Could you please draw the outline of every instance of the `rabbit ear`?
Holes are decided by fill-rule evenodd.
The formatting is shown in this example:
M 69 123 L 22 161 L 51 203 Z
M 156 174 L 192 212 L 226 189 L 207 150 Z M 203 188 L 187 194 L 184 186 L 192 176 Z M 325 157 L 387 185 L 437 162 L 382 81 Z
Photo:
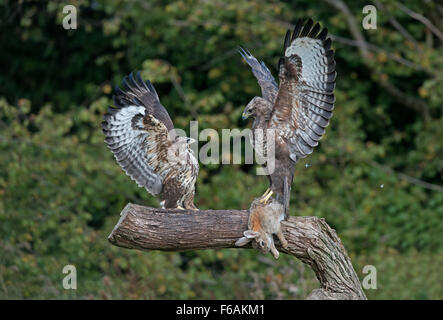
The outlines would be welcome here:
M 243 246 L 247 244 L 252 240 L 246 237 L 243 237 L 239 239 L 235 242 L 235 246 Z
M 243 234 L 246 238 L 251 239 L 257 238 L 260 234 L 258 234 L 260 233 L 252 230 L 245 230 Z

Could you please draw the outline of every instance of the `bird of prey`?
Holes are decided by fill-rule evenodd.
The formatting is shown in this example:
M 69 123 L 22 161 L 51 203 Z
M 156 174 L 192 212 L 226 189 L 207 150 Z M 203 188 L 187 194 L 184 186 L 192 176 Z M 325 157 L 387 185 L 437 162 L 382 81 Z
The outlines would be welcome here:
M 313 149 L 322 137 L 332 115 L 335 100 L 334 93 L 336 75 L 334 53 L 331 49 L 331 39 L 327 38 L 328 32 L 327 28 L 322 29 L 318 23 L 314 24 L 311 18 L 305 23 L 299 20 L 296 24 L 292 33 L 288 29 L 284 41 L 284 54 L 278 63 L 279 81 L 279 87 L 264 62 L 260 62 L 248 51 L 240 48 L 240 53 L 251 68 L 261 88 L 262 97 L 254 97 L 246 106 L 243 113 L 243 119 L 251 117 L 253 121 L 251 133 L 251 142 L 255 149 L 259 148 L 263 153 L 267 153 L 268 143 L 266 137 L 267 130 L 273 130 L 275 141 L 275 169 L 271 172 L 267 172 L 270 185 L 261 198 L 262 203 L 266 203 L 274 192 L 277 200 L 284 204 L 286 215 L 289 204 L 289 191 L 293 180 L 295 165 L 298 159 L 303 158 L 312 153 Z M 256 132 L 263 130 L 261 136 Z
M 109 147 L 118 163 L 129 177 L 136 182 L 139 187 L 143 187 L 153 195 L 158 195 L 164 201 L 163 208 L 197 209 L 194 204 L 195 184 L 199 169 L 198 162 L 189 146 L 194 140 L 176 135 L 172 121 L 167 111 L 161 104 L 155 89 L 149 80 L 144 83 L 139 71 L 135 77 L 132 73 L 124 78 L 121 88 L 117 87 L 113 97 L 115 108 L 111 107 L 105 115 L 102 124 L 103 133 L 106 137 L 105 142 Z

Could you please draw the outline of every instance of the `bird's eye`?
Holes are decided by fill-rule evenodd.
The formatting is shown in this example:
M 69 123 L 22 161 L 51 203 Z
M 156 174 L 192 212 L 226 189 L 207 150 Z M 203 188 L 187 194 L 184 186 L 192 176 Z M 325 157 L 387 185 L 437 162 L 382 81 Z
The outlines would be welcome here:
M 264 241 L 262 240 L 259 241 L 259 246 L 263 248 L 264 246 Z

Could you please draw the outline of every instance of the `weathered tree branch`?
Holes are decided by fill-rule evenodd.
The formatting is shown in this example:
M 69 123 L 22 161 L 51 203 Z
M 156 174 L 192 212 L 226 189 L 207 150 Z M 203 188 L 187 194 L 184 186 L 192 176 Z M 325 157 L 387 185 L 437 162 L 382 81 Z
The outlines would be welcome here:
M 400 172 L 395 171 L 395 170 L 388 166 L 384 165 L 381 164 L 374 161 L 367 162 L 371 165 L 380 169 L 387 173 L 396 175 L 401 178 L 411 183 L 426 189 L 432 190 L 440 192 L 443 192 L 443 187 L 439 185 L 430 183 Z
M 346 38 L 331 34 L 330 34 L 332 41 L 356 47 L 361 48 L 363 47 L 371 51 L 384 53 L 388 58 L 394 61 L 403 65 L 419 71 L 424 71 L 430 75 L 434 75 L 432 71 L 404 58 L 395 55 L 390 52 L 371 43 L 365 42 L 360 42 L 356 40 Z
M 388 15 L 390 24 L 400 32 L 404 38 L 405 38 L 409 41 L 414 44 L 415 51 L 416 50 L 418 50 L 421 54 L 423 51 L 420 47 L 415 39 L 398 21 L 385 7 L 379 0 L 373 0 L 373 1 L 377 8 L 383 12 L 383 14 Z
M 107 239 L 113 244 L 121 247 L 147 251 L 151 250 L 178 251 L 206 249 L 237 248 L 234 244 L 248 227 L 248 210 L 208 210 L 192 211 L 173 209 L 159 209 L 146 207 L 129 203 L 122 211 L 120 219 Z M 290 217 L 288 221 L 283 222 L 283 232 L 289 243 L 288 249 L 283 249 L 277 239 L 276 244 L 278 250 L 294 256 L 310 266 L 320 282 L 321 288 L 314 290 L 307 299 L 366 299 L 357 275 L 343 246 L 335 231 L 328 226 L 324 219 L 316 217 Z M 251 248 L 251 245 L 245 246 Z
M 418 13 L 413 11 L 404 5 L 398 2 L 396 2 L 397 7 L 404 12 L 413 18 L 419 21 L 423 24 L 437 36 L 440 40 L 441 41 L 443 41 L 443 33 L 428 19 L 422 15 Z
M 340 11 L 345 16 L 351 35 L 359 45 L 359 52 L 364 62 L 371 71 L 372 69 L 370 62 L 372 60 L 368 45 L 361 31 L 356 19 L 351 11 L 344 1 L 340 0 L 323 0 Z M 417 112 L 421 113 L 425 121 L 429 121 L 431 118 L 429 108 L 427 104 L 424 100 L 408 94 L 399 89 L 390 81 L 386 77 L 384 80 L 381 76 L 379 84 L 397 100 L 397 102 Z

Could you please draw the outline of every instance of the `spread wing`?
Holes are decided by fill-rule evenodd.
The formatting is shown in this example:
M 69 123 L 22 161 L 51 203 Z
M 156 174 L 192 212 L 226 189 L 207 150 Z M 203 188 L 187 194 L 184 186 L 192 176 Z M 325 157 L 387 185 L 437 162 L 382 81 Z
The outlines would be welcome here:
M 118 87 L 115 88 L 115 94 L 113 97 L 114 103 L 117 108 L 122 108 L 133 105 L 138 106 L 143 106 L 146 110 L 148 114 L 152 114 L 157 119 L 164 124 L 169 131 L 174 129 L 173 123 L 167 111 L 161 104 L 155 89 L 149 80 L 145 82 L 141 79 L 140 72 L 138 72 L 135 80 L 133 73 L 123 79 L 122 86 L 122 90 Z
M 238 49 L 242 57 L 248 64 L 251 68 L 253 73 L 257 80 L 261 88 L 263 98 L 267 100 L 272 103 L 274 103 L 278 92 L 278 86 L 272 74 L 263 61 L 259 62 L 249 51 L 242 48 Z
M 170 130 L 174 129 L 172 121 L 164 107 L 160 103 L 157 93 L 149 81 L 144 82 L 138 72 L 136 79 L 131 72 L 130 76 L 125 78 L 121 89 L 117 87 L 115 91 L 114 102 L 116 108 L 110 108 L 105 116 L 101 126 L 106 137 L 105 142 L 113 153 L 115 158 L 127 175 L 141 187 L 145 187 L 151 194 L 155 195 L 161 193 L 163 186 L 163 179 L 171 169 L 167 155 L 169 149 L 173 143 L 172 139 L 168 136 Z
M 304 25 L 302 21 L 297 22 L 293 32 L 287 31 L 284 46 L 285 52 L 279 63 L 279 69 L 280 87 L 272 113 L 270 127 L 277 129 L 280 135 L 287 143 L 291 159 L 295 160 L 305 157 L 311 153 L 322 137 L 332 115 L 335 100 L 334 93 L 336 75 L 334 53 L 331 49 L 331 39 L 327 37 L 328 31 L 325 27 L 321 32 L 319 23 L 314 24 L 310 18 Z

